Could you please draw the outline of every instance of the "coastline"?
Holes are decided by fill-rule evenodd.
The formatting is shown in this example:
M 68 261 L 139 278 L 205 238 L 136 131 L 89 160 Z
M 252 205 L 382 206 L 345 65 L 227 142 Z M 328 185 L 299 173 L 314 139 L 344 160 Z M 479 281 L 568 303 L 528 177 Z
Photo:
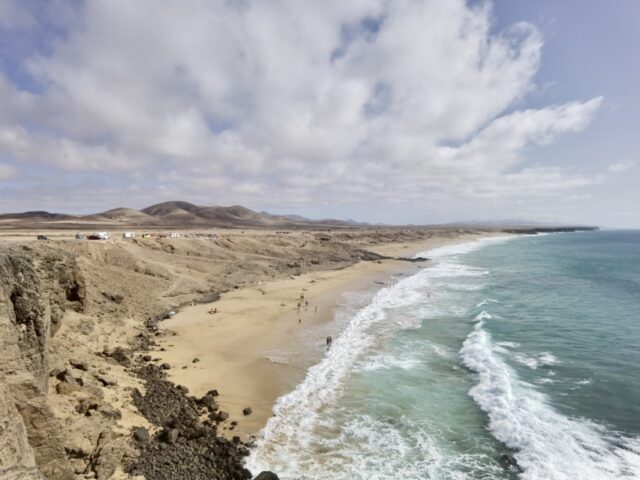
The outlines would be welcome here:
M 245 440 L 257 434 L 273 414 L 272 409 L 277 398 L 291 390 L 304 378 L 307 368 L 320 359 L 323 353 L 324 336 L 317 336 L 317 350 L 305 353 L 307 365 L 301 366 L 299 357 L 295 366 L 270 359 L 268 353 L 282 351 L 300 335 L 315 335 L 334 318 L 345 292 L 356 292 L 377 290 L 387 284 L 394 275 L 410 273 L 427 265 L 392 259 L 374 261 L 362 261 L 343 269 L 317 271 L 235 290 L 222 295 L 219 301 L 184 308 L 173 317 L 161 324 L 166 333 L 160 337 L 154 356 L 172 367 L 166 372 L 172 381 L 187 388 L 191 394 L 199 396 L 214 388 L 219 391 L 218 403 L 223 411 L 229 413 L 229 418 L 219 426 L 221 434 L 229 437 L 238 435 Z M 471 234 L 452 237 L 434 237 L 424 241 L 375 245 L 367 250 L 390 257 L 410 257 L 430 249 L 492 236 L 491 234 Z M 252 409 L 251 415 L 244 415 L 242 410 L 248 407 Z M 335 339 L 341 331 L 328 331 Z M 299 314 L 296 306 L 300 300 L 302 304 Z M 207 313 L 213 309 L 218 311 L 213 314 Z
M 339 341 L 355 310 L 365 305 L 382 286 L 429 265 L 406 260 L 412 255 L 444 245 L 504 234 L 502 230 L 433 229 L 326 231 L 227 231 L 214 235 L 206 231 L 183 238 L 157 237 L 87 242 L 62 232 L 47 242 L 1 236 L 5 280 L 0 289 L 5 299 L 0 317 L 5 355 L 4 385 L 0 385 L 0 407 L 7 407 L 19 435 L 11 444 L 25 445 L 20 457 L 44 472 L 59 471 L 69 475 L 94 475 L 100 478 L 129 478 L 138 474 L 153 478 L 177 478 L 179 472 L 203 479 L 225 474 L 250 476 L 243 459 L 249 455 L 252 437 L 272 415 L 273 402 L 302 382 L 309 368 L 321 361 L 326 351 L 324 339 L 329 335 Z M 22 421 L 17 408 L 28 400 L 14 395 L 8 388 L 13 382 L 38 389 L 30 398 L 41 403 L 49 434 L 46 442 L 29 441 L 42 438 L 40 423 Z M 303 291 L 310 304 L 298 323 L 296 305 Z M 23 325 L 34 320 L 45 328 L 29 330 L 28 342 L 20 341 Z M 17 309 L 11 299 L 16 283 L 22 284 L 22 300 Z M 30 365 L 24 359 L 41 358 L 41 364 Z M 168 311 L 180 312 L 174 319 L 166 321 Z M 247 417 L 241 413 L 245 406 L 254 409 Z M 189 313 L 203 303 L 199 316 Z M 215 307 L 219 314 L 205 313 Z

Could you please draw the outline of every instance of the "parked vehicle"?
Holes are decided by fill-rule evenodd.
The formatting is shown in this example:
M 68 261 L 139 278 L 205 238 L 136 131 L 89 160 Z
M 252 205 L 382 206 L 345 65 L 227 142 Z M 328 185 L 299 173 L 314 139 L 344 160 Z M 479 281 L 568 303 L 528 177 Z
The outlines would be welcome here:
M 108 232 L 96 232 L 89 235 L 87 237 L 88 240 L 106 240 L 110 238 L 110 236 Z
M 47 236 L 43 235 L 38 235 L 37 238 L 37 240 L 49 240 L 49 238 Z

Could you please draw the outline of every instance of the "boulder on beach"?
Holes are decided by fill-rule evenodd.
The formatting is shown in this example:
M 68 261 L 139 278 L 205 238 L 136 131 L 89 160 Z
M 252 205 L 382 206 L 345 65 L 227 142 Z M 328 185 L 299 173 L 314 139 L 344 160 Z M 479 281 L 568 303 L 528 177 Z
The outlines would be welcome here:
M 141 442 L 145 442 L 149 441 L 150 437 L 149 433 L 147 429 L 143 427 L 141 427 L 134 429 L 134 431 L 133 436 L 136 441 Z
M 229 414 L 226 412 L 221 410 L 221 411 L 218 412 L 215 419 L 217 420 L 215 421 L 221 422 L 226 420 L 229 418 Z
M 279 477 L 274 473 L 270 471 L 263 471 L 257 476 L 256 476 L 254 480 L 279 480 Z
M 211 410 L 215 409 L 216 405 L 215 397 L 210 394 L 208 394 L 204 396 L 197 402 L 200 404 L 205 407 L 211 411 Z

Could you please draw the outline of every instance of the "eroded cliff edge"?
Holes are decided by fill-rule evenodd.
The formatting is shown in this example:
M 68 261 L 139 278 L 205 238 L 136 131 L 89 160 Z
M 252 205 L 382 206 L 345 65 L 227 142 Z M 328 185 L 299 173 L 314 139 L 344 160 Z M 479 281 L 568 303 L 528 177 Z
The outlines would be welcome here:
M 66 309 L 83 310 L 84 283 L 74 259 L 70 256 L 53 249 L 35 255 L 29 247 L 3 248 L 0 252 L 0 477 L 11 479 L 41 479 L 43 475 L 52 479 L 71 479 L 73 476 L 63 450 L 60 426 L 48 404 L 49 370 L 49 341 L 58 329 L 63 315 Z

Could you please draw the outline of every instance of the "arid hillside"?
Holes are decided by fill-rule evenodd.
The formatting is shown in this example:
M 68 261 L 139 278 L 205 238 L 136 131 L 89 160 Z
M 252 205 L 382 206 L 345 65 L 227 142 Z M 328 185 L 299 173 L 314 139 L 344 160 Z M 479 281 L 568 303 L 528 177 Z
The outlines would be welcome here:
M 257 212 L 241 206 L 200 206 L 182 201 L 170 201 L 153 205 L 140 210 L 122 207 L 88 215 L 74 215 L 37 211 L 0 214 L 0 228 L 34 228 L 73 229 L 109 227 L 116 228 L 139 227 L 184 227 L 188 228 L 199 227 L 259 227 L 274 228 L 278 227 L 297 228 L 309 228 L 315 226 L 328 226 L 341 227 L 359 225 L 354 222 L 328 219 L 322 220 L 313 220 L 295 215 L 274 215 L 264 212 Z

